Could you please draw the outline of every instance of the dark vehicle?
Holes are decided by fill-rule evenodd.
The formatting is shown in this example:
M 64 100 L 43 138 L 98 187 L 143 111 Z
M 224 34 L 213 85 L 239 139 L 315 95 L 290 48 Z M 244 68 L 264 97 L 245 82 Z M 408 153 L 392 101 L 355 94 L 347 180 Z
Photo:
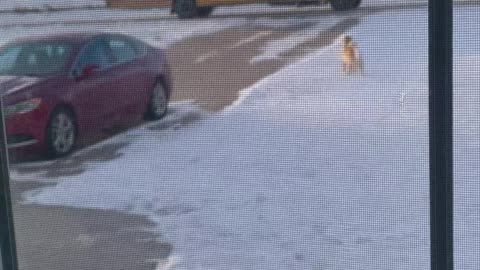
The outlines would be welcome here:
M 170 6 L 172 13 L 176 13 L 178 17 L 183 19 L 185 18 L 206 17 L 210 15 L 216 6 L 237 5 L 265 3 L 269 3 L 273 5 L 302 5 L 309 4 L 313 5 L 322 4 L 330 4 L 333 10 L 338 11 L 346 11 L 354 9 L 360 5 L 362 0 L 155 0 L 106 0 L 107 7 L 114 8 L 154 8 Z
M 171 10 L 178 15 L 179 18 L 205 17 L 209 15 L 216 6 L 242 4 L 252 4 L 266 2 L 275 5 L 288 4 L 286 5 L 297 4 L 325 4 L 329 3 L 334 11 L 345 11 L 357 8 L 360 4 L 362 0 L 172 0 L 172 6 Z
M 8 44 L 0 49 L 0 92 L 3 101 L 9 149 L 16 148 L 27 149 L 31 151 L 46 153 L 54 157 L 63 156 L 72 151 L 79 136 L 94 135 L 103 130 L 140 118 L 158 119 L 165 115 L 170 94 L 171 85 L 168 65 L 163 51 L 152 47 L 134 38 L 118 34 L 68 34 L 39 38 L 25 39 Z

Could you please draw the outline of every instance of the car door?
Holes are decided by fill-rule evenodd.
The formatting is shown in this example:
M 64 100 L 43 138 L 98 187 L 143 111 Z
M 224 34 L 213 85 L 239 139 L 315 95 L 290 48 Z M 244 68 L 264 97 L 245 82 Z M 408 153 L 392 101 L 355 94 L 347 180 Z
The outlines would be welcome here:
M 150 91 L 153 85 L 153 77 L 141 63 L 140 59 L 143 55 L 137 49 L 133 43 L 128 38 L 121 36 L 112 36 L 107 39 L 107 44 L 114 58 L 114 65 L 112 69 L 112 76 L 114 76 L 119 84 L 115 90 L 115 94 L 117 98 L 118 105 L 120 106 L 117 118 L 119 124 L 126 124 L 127 120 L 134 120 L 139 118 L 145 112 L 147 103 L 150 96 Z
M 79 54 L 72 69 L 72 77 L 75 81 L 72 93 L 73 96 L 72 101 L 75 105 L 79 120 L 80 130 L 87 131 L 97 130 L 109 128 L 113 125 L 115 113 L 118 109 L 118 105 L 113 98 L 115 94 L 115 89 L 117 84 L 116 79 L 112 74 L 113 58 L 104 39 L 96 39 L 85 46 Z

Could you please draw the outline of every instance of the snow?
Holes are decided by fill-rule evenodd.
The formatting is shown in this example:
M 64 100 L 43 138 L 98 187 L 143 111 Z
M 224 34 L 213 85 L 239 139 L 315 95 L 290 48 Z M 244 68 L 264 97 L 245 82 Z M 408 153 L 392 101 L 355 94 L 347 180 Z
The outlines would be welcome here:
M 94 10 L 81 10 L 72 10 L 57 12 L 31 13 L 24 14 L 10 13 L 2 14 L 0 21 L 2 27 L 10 27 L 20 25 L 26 25 L 24 24 L 35 26 L 35 24 L 79 24 L 99 20 L 107 25 L 110 19 L 110 24 L 116 23 L 116 20 L 144 20 L 148 19 L 153 20 L 160 18 L 164 18 L 170 13 L 166 10 L 157 9 L 139 10 L 119 10 L 115 9 L 107 10 L 102 9 Z
M 295 48 L 299 45 L 308 41 L 316 37 L 320 34 L 335 26 L 338 23 L 345 19 L 343 16 L 326 16 L 319 19 L 318 18 L 314 21 L 302 20 L 296 20 L 298 24 L 305 24 L 307 23 L 312 24 L 304 30 L 293 33 L 284 38 L 268 42 L 266 46 L 262 49 L 263 53 L 250 60 L 253 63 L 268 60 L 276 59 L 283 53 Z M 281 27 L 278 23 L 272 20 L 267 20 L 263 19 L 256 22 L 260 25 L 265 24 L 276 27 Z M 288 23 L 290 26 L 295 25 L 295 19 L 282 21 L 284 23 Z
M 24 194 L 25 203 L 31 203 L 117 210 L 145 215 L 156 222 L 158 234 L 174 246 L 174 252 L 167 262 L 160 261 L 157 269 L 242 269 L 286 270 L 305 269 L 319 270 L 340 269 L 430 269 L 429 231 L 427 9 L 383 13 L 363 18 L 360 24 L 348 32 L 360 47 L 366 66 L 365 75 L 345 76 L 339 72 L 338 41 L 244 90 L 239 100 L 222 113 L 207 114 L 191 103 L 174 104 L 170 117 L 121 134 L 93 147 L 125 142 L 117 159 L 109 161 L 91 160 L 80 175 L 51 179 L 41 173 L 34 176 L 41 181 L 59 181 L 56 186 L 39 189 Z M 479 67 L 480 29 L 471 18 L 480 17 L 479 7 L 457 7 L 455 13 L 455 83 L 455 269 L 480 270 L 480 214 L 479 210 L 480 174 Z M 11 178 L 17 181 L 26 177 L 13 169 Z M 197 119 L 186 124 L 180 119 Z
M 47 34 L 72 33 L 93 32 L 102 32 L 121 33 L 134 36 L 147 42 L 154 46 L 165 48 L 181 40 L 198 35 L 204 35 L 217 32 L 235 26 L 244 24 L 244 20 L 240 19 L 220 19 L 215 21 L 207 20 L 191 20 L 187 21 L 167 20 L 151 20 L 151 15 L 154 11 L 135 12 L 131 13 L 127 11 L 118 11 L 114 13 L 103 14 L 99 11 L 92 11 L 87 14 L 86 11 L 74 11 L 66 13 L 52 13 L 51 16 L 45 16 L 41 14 L 25 15 L 29 18 L 14 16 L 1 16 L 0 21 L 0 46 L 11 41 L 23 36 L 43 36 Z M 109 22 L 91 23 L 86 23 L 99 17 L 113 20 Z M 115 21 L 122 16 L 126 19 L 133 18 L 140 15 L 139 21 Z M 147 18 L 147 21 L 143 21 L 142 18 Z M 137 30 L 142 28 L 142 32 Z
M 46 10 L 72 8 L 99 7 L 105 7 L 105 0 L 71 0 L 67 1 L 63 0 L 0 0 L 0 10 L 15 10 L 19 11 L 24 10 Z

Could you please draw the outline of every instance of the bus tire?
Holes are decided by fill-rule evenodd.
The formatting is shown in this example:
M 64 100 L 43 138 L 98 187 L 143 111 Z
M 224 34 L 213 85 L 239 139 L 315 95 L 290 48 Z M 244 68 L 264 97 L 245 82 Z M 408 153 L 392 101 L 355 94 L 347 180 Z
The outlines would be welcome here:
M 330 0 L 330 4 L 334 11 L 345 11 L 350 10 L 356 8 L 360 5 L 361 1 L 362 0 Z
M 212 12 L 214 8 L 215 7 L 207 6 L 205 7 L 199 7 L 198 10 L 198 16 L 201 17 L 208 17 Z
M 185 19 L 197 17 L 199 15 L 195 0 L 175 0 L 174 3 L 174 10 L 178 17 L 182 19 Z

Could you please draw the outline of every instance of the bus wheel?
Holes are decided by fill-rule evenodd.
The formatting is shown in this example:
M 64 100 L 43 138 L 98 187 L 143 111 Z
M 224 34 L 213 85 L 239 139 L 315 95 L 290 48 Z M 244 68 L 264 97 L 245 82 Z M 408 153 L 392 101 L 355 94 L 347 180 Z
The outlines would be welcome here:
M 214 8 L 209 6 L 205 7 L 199 7 L 198 10 L 198 16 L 201 17 L 208 17 L 212 12 Z
M 330 3 L 332 7 L 335 11 L 344 11 L 352 9 L 358 7 L 360 4 L 361 0 L 330 0 Z
M 356 8 L 359 7 L 360 3 L 361 5 L 361 0 L 355 0 L 357 1 L 352 1 L 354 2 L 352 8 Z
M 179 18 L 183 19 L 188 18 L 192 18 L 198 16 L 198 8 L 197 8 L 195 0 L 175 0 L 174 3 L 174 10 Z

